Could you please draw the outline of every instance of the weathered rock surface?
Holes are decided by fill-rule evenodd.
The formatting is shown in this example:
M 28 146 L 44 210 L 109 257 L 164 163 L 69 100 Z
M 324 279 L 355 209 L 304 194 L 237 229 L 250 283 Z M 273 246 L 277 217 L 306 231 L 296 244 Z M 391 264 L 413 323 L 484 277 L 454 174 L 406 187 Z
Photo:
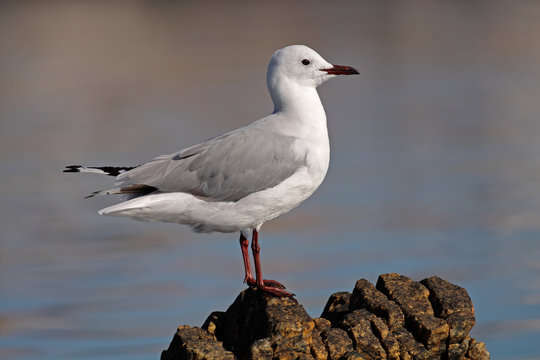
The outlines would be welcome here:
M 352 293 L 340 292 L 331 295 L 320 318 L 312 319 L 295 299 L 274 297 L 251 288 L 242 291 L 226 312 L 212 312 L 202 327 L 180 326 L 169 347 L 161 356 L 161 360 L 208 360 L 227 359 L 250 360 L 299 360 L 316 359 L 320 360 L 425 359 L 462 359 L 481 360 L 490 359 L 484 343 L 471 338 L 469 332 L 475 323 L 474 308 L 466 290 L 436 276 L 417 282 L 398 274 L 384 274 L 379 277 L 376 286 L 363 279 L 357 281 Z

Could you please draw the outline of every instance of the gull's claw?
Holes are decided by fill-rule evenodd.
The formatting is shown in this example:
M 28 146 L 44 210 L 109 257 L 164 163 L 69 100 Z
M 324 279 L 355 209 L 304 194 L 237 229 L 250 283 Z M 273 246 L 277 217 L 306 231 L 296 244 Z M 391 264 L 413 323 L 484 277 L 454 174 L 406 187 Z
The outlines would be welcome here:
M 285 289 L 286 287 L 282 284 L 281 283 L 274 280 L 264 279 L 263 278 L 263 282 L 264 286 L 269 287 L 280 289 Z M 244 283 L 246 283 L 250 286 L 258 287 L 255 278 L 251 277 L 247 277 L 244 279 Z
M 269 293 L 275 296 L 280 297 L 293 297 L 296 295 L 279 288 L 267 286 L 266 285 L 264 286 L 257 286 L 257 289 L 264 292 Z

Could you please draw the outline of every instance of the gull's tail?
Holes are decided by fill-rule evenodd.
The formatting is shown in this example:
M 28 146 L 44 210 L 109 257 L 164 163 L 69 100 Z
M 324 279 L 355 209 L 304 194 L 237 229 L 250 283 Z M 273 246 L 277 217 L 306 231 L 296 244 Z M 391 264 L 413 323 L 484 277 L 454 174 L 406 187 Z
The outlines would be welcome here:
M 124 187 L 98 191 L 93 192 L 84 198 L 89 198 L 98 195 L 113 195 L 117 194 L 124 195 L 125 200 L 149 194 L 156 191 L 158 188 L 142 184 L 136 184 L 130 185 Z M 78 165 L 69 165 L 62 171 L 68 173 L 93 173 L 107 175 L 115 177 L 125 172 L 135 168 L 136 167 L 114 167 L 110 166 L 96 167 L 89 167 Z
M 117 176 L 122 173 L 130 170 L 136 167 L 115 167 L 111 166 L 95 167 L 89 167 L 78 165 L 69 165 L 62 171 L 68 173 L 76 173 L 81 172 L 102 174 L 112 176 Z

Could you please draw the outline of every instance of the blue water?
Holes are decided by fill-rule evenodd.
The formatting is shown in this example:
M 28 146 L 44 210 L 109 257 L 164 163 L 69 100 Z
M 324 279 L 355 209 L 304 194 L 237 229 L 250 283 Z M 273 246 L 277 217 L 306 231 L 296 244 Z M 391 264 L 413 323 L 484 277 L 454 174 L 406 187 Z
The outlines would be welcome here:
M 179 149 L 257 119 L 272 110 L 263 79 L 268 59 L 273 50 L 292 43 L 309 44 L 331 62 L 355 66 L 363 75 L 332 80 L 319 90 L 328 115 L 332 152 L 330 171 L 321 188 L 299 208 L 263 226 L 261 233 L 263 270 L 266 276 L 283 282 L 314 317 L 319 316 L 330 293 L 351 289 L 359 277 L 375 282 L 380 273 L 398 272 L 417 280 L 436 274 L 467 289 L 475 305 L 477 322 L 472 335 L 486 344 L 494 359 L 540 359 L 536 338 L 540 337 L 540 99 L 540 5 L 533 2 L 421 2 L 387 5 L 381 2 L 342 2 L 333 7 L 324 2 L 220 3 L 175 4 L 167 2 L 33 2 L 0 4 L 0 230 L 0 357 L 8 359 L 154 359 L 167 347 L 178 324 L 201 325 L 210 311 L 226 309 L 245 285 L 237 234 L 198 235 L 181 226 L 101 217 L 95 212 L 113 202 L 106 198 L 82 199 L 87 193 L 112 185 L 108 177 L 63 175 L 59 169 L 71 163 L 133 165 Z

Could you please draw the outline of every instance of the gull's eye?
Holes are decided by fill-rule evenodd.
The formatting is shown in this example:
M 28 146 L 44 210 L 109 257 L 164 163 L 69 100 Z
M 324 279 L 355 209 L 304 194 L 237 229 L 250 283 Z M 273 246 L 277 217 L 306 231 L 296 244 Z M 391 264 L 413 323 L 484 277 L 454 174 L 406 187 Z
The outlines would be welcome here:
M 304 59 L 300 62 L 304 65 L 309 65 L 310 63 L 310 61 L 306 59 Z

